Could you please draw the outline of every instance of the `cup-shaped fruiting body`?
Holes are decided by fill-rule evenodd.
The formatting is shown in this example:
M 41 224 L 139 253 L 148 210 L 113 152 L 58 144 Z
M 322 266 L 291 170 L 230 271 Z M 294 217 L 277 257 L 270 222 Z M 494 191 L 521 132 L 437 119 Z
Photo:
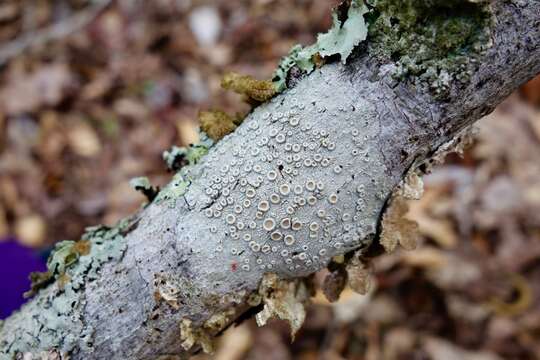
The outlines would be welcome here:
M 293 235 L 289 234 L 284 237 L 284 243 L 288 246 L 292 246 L 295 242 L 295 237 Z
M 266 218 L 263 223 L 263 229 L 266 231 L 271 231 L 275 228 L 276 224 L 275 220 L 272 218 Z
M 262 201 L 260 201 L 258 205 L 258 209 L 263 212 L 265 212 L 269 210 L 270 206 L 268 202 L 269 201 L 264 200 Z

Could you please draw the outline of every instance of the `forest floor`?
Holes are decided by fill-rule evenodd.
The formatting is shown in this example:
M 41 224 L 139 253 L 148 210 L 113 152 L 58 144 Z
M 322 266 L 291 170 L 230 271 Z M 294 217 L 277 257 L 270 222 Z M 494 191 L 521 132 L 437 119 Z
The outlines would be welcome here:
M 230 70 L 269 79 L 280 58 L 296 43 L 308 44 L 331 24 L 329 0 L 219 0 L 215 1 L 177 0 L 134 1 L 42 0 L 8 0 L 0 3 L 0 240 L 15 239 L 18 243 L 38 249 L 47 249 L 58 240 L 79 238 L 85 227 L 99 223 L 111 224 L 140 208 L 144 198 L 130 187 L 129 178 L 147 175 L 153 184 L 164 185 L 170 177 L 160 154 L 172 145 L 186 145 L 196 140 L 197 112 L 211 108 L 243 113 L 250 109 L 239 97 L 220 88 L 221 75 Z M 540 359 L 540 76 L 501 104 L 495 112 L 479 122 L 475 141 L 462 157 L 452 156 L 425 178 L 426 191 L 421 200 L 411 202 L 408 216 L 419 223 L 422 239 L 416 251 L 397 251 L 374 259 L 374 287 L 365 297 L 346 290 L 337 303 L 330 304 L 318 293 L 309 309 L 307 320 L 292 344 L 286 324 L 276 320 L 259 329 L 251 319 L 221 335 L 214 357 L 198 356 L 222 360 L 353 359 L 414 359 L 453 360 Z

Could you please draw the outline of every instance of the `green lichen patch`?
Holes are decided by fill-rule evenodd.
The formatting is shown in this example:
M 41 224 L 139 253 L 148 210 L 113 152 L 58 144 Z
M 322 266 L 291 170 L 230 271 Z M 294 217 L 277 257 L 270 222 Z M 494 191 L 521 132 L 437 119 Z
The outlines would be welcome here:
M 307 47 L 303 48 L 299 45 L 294 46 L 290 51 L 288 55 L 283 58 L 280 63 L 274 74 L 273 81 L 278 91 L 281 92 L 287 88 L 287 77 L 290 70 L 295 66 L 305 73 L 310 73 L 315 67 L 321 63 L 321 59 L 327 58 L 336 55 L 340 56 L 341 62 L 346 63 L 347 59 L 353 50 L 358 44 L 366 39 L 368 31 L 364 16 L 368 11 L 368 9 L 362 0 L 352 0 L 346 10 L 346 16 L 344 20 L 340 18 L 339 13 L 343 6 L 348 5 L 345 1 L 333 14 L 333 24 L 329 31 L 318 35 L 316 43 Z
M 55 248 L 48 260 L 47 264 L 48 270 L 54 274 L 63 274 L 69 266 L 73 264 L 78 260 L 80 256 L 88 255 L 92 246 L 88 240 L 81 240 L 77 242 L 68 240 L 56 244 Z
M 130 184 L 136 191 L 140 191 L 143 195 L 145 195 L 150 202 L 153 200 L 159 191 L 159 187 L 153 187 L 147 177 L 138 177 L 130 179 Z
M 194 165 L 199 162 L 202 157 L 207 154 L 208 150 L 213 146 L 214 142 L 207 134 L 206 132 L 199 132 L 199 142 L 196 144 L 190 144 L 189 146 L 185 147 L 172 146 L 170 150 L 163 152 L 163 158 L 169 170 L 174 171 L 179 171 L 182 167 Z
M 91 244 L 88 240 L 73 241 L 67 240 L 56 244 L 54 249 L 48 259 L 46 272 L 35 272 L 30 274 L 31 285 L 31 289 L 23 295 L 26 297 L 30 297 L 36 294 L 40 289 L 45 287 L 59 278 L 65 275 L 66 270 L 78 260 L 80 256 L 84 256 L 90 254 Z
M 31 297 L 38 293 L 40 289 L 42 289 L 46 287 L 55 281 L 55 276 L 49 271 L 44 272 L 32 272 L 29 277 L 31 284 L 31 288 L 22 295 L 26 298 Z
M 199 134 L 200 141 L 196 144 L 191 144 L 187 147 L 180 147 L 174 146 L 163 153 L 163 157 L 169 169 L 177 172 L 172 179 L 155 197 L 154 202 L 158 204 L 164 202 L 168 203 L 169 207 L 175 207 L 177 199 L 185 194 L 191 184 L 191 179 L 189 175 L 189 168 L 199 163 L 213 145 L 215 141 L 208 136 L 206 132 L 202 131 Z
M 177 199 L 185 194 L 191 184 L 191 180 L 184 174 L 180 171 L 173 176 L 172 181 L 163 188 L 157 196 L 155 200 L 157 204 L 164 202 L 167 202 L 172 209 L 176 204 Z
M 268 80 L 259 80 L 247 75 L 243 75 L 232 72 L 228 72 L 223 76 L 221 85 L 224 89 L 231 90 L 246 97 L 247 102 L 251 103 L 253 100 L 257 102 L 264 102 L 270 99 L 276 94 L 277 90 L 273 82 Z
M 473 69 L 477 56 L 490 46 L 489 28 L 491 21 L 489 5 L 483 2 L 467 0 L 367 0 L 368 5 L 373 9 L 369 19 L 369 52 L 383 61 L 394 61 L 397 66 L 394 76 L 401 80 L 410 78 L 428 83 L 435 95 L 444 97 L 447 93 L 452 80 L 467 82 Z
M 65 241 L 58 244 L 49 258 L 47 274 L 34 275 L 34 279 L 42 284 L 56 283 L 38 295 L 34 302 L 27 304 L 23 310 L 12 315 L 12 324 L 19 324 L 23 328 L 32 330 L 21 333 L 6 332 L 3 349 L 8 349 L 0 353 L 0 358 L 5 355 L 11 358 L 17 354 L 29 352 L 36 348 L 38 343 L 41 348 L 56 349 L 67 356 L 75 351 L 77 347 L 82 348 L 86 351 L 92 351 L 94 329 L 83 320 L 83 309 L 85 305 L 85 290 L 90 282 L 98 279 L 105 264 L 112 261 L 120 261 L 127 247 L 127 240 L 125 235 L 135 227 L 139 218 L 133 217 L 122 220 L 115 227 L 99 226 L 89 228 L 79 241 Z M 38 287 L 34 286 L 34 291 L 38 291 Z
M 339 20 L 337 12 L 333 12 L 333 26 L 327 33 L 319 34 L 317 38 L 317 46 L 319 54 L 324 57 L 329 57 L 339 53 L 342 64 L 345 63 L 354 48 L 362 41 L 366 39 L 368 29 L 365 23 L 364 16 L 368 10 L 362 1 L 352 1 L 347 13 L 347 18 L 343 22 Z
M 47 272 L 35 272 L 30 274 L 31 285 L 31 289 L 25 293 L 25 297 L 29 297 L 34 295 L 41 289 L 61 278 L 65 281 L 67 279 L 78 279 L 79 282 L 83 280 L 76 276 L 82 274 L 68 274 L 68 270 L 72 270 L 77 262 L 82 262 L 88 266 L 93 267 L 91 274 L 93 277 L 97 277 L 97 271 L 101 264 L 118 254 L 123 247 L 120 242 L 123 238 L 122 234 L 131 224 L 130 220 L 125 220 L 112 228 L 101 225 L 88 228 L 86 232 L 79 241 L 66 240 L 56 244 L 47 261 Z M 84 274 L 86 277 L 90 272 Z

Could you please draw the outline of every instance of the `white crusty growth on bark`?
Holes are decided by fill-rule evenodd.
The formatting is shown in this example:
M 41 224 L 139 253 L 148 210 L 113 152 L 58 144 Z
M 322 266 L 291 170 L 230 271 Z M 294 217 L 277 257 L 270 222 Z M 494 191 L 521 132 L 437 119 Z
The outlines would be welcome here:
M 265 274 L 274 273 L 281 279 L 304 277 L 326 266 L 332 257 L 368 247 L 376 235 L 381 216 L 392 190 L 412 168 L 420 165 L 463 129 L 492 109 L 519 85 L 540 71 L 540 1 L 499 1 L 492 4 L 491 47 L 484 53 L 475 55 L 475 64 L 466 82 L 452 82 L 443 101 L 433 96 L 431 85 L 396 80 L 393 62 L 382 64 L 367 50 L 357 53 L 346 65 L 339 62 L 328 64 L 297 81 L 296 86 L 255 109 L 238 129 L 215 145 L 197 165 L 186 168 L 141 212 L 114 230 L 99 229 L 91 234 L 91 252 L 65 271 L 71 281 L 53 284 L 44 289 L 29 303 L 0 326 L 0 360 L 55 349 L 73 359 L 147 359 L 167 355 L 188 356 L 202 345 L 209 349 L 208 340 L 249 310 L 262 308 L 258 287 Z M 115 244 L 109 260 L 105 244 Z

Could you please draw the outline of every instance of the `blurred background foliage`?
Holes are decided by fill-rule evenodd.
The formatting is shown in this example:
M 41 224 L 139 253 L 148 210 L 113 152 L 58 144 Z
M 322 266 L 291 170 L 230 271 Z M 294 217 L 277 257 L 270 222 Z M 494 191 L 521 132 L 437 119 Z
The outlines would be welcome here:
M 221 76 L 229 70 L 269 79 L 278 61 L 294 43 L 308 44 L 331 24 L 330 9 L 337 1 L 319 0 L 152 0 L 91 1 L 87 0 L 5 0 L 0 3 L 0 234 L 1 316 L 5 316 L 22 301 L 20 293 L 27 285 L 26 272 L 41 268 L 48 249 L 58 240 L 79 238 L 86 226 L 102 223 L 111 224 L 139 208 L 144 198 L 129 186 L 129 178 L 145 175 L 156 185 L 164 185 L 170 177 L 160 156 L 171 145 L 186 145 L 196 140 L 197 113 L 201 109 L 218 108 L 233 113 L 250 109 L 238 96 L 220 89 Z M 278 321 L 259 329 L 251 320 L 225 332 L 218 341 L 217 354 L 198 358 L 275 360 L 300 359 L 420 359 L 453 360 L 540 359 L 540 78 L 534 79 L 478 124 L 478 136 L 462 158 L 453 155 L 425 179 L 426 193 L 421 200 L 413 202 L 408 216 L 419 223 L 423 242 L 412 252 L 400 251 L 377 258 L 373 263 L 375 288 L 365 297 L 346 290 L 337 303 L 329 304 L 319 293 L 295 342 L 291 344 L 286 325 Z

